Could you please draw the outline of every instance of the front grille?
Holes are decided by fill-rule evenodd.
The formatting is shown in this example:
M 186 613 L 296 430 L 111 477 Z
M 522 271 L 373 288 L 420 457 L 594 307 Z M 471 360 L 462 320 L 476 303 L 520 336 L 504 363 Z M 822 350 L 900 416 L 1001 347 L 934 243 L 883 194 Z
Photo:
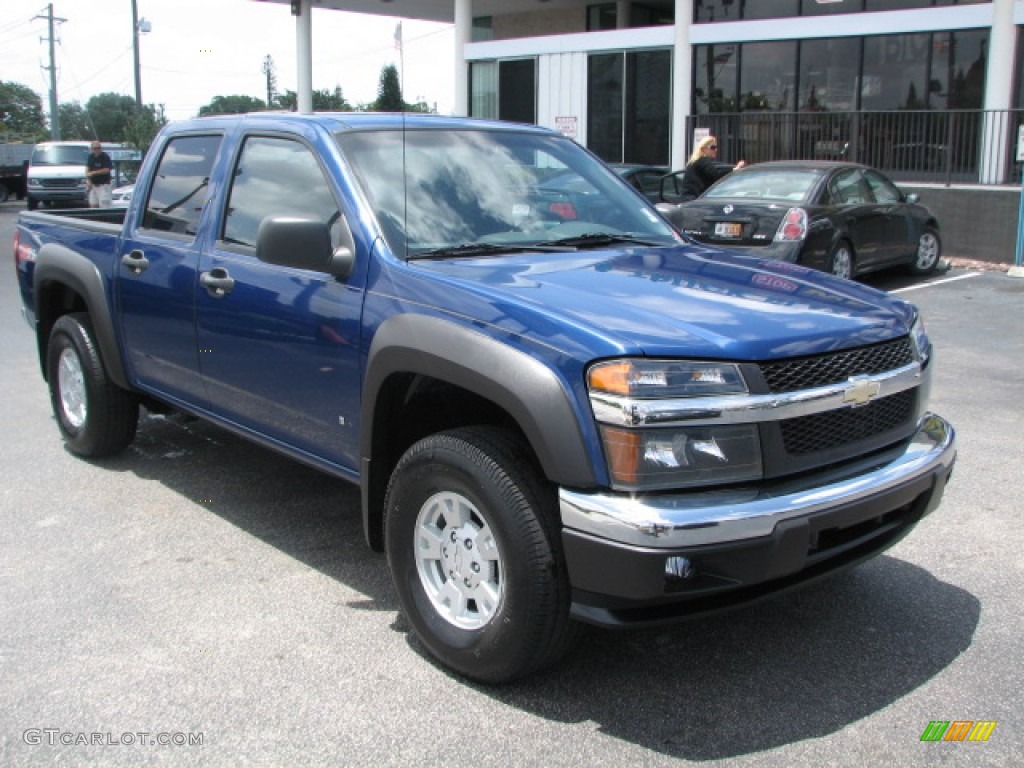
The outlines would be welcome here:
M 811 357 L 791 359 L 779 362 L 761 364 L 760 369 L 771 393 L 780 393 L 812 388 L 847 381 L 851 376 L 886 372 L 913 363 L 914 357 L 909 338 L 904 338 L 871 346 Z
M 916 403 L 916 390 L 909 390 L 872 402 L 865 406 L 825 412 L 781 421 L 780 426 L 785 450 L 792 455 L 804 455 L 833 449 L 884 433 L 906 424 L 914 416 Z
M 42 179 L 41 182 L 43 187 L 52 188 L 73 188 L 78 186 L 81 180 L 74 178 L 60 178 L 58 179 Z

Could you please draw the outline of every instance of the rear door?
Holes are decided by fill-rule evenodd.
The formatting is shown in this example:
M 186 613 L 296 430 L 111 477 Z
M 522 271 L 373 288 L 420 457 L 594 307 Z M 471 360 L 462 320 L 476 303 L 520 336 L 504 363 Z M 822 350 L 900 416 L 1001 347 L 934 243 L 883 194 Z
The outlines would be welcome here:
M 148 190 L 137 190 L 147 196 L 137 220 L 128 221 L 128 233 L 122 242 L 117 284 L 127 363 L 132 375 L 142 387 L 167 399 L 201 407 L 205 406 L 205 390 L 200 377 L 195 324 L 195 289 L 199 256 L 197 233 L 208 206 L 209 182 L 222 139 L 220 133 L 178 135 L 170 139 L 163 149 Z
M 311 456 L 351 470 L 357 466 L 357 425 L 360 383 L 360 329 L 367 245 L 357 243 L 357 267 L 346 280 L 315 271 L 268 264 L 255 258 L 259 223 L 268 215 L 315 217 L 329 224 L 334 245 L 341 245 L 351 217 L 321 160 L 325 147 L 314 148 L 315 137 L 256 132 L 243 138 L 231 171 L 224 214 L 215 241 L 201 257 L 196 298 L 201 367 L 213 411 L 238 425 Z
M 829 180 L 827 190 L 828 203 L 835 207 L 832 217 L 837 228 L 852 240 L 857 265 L 862 268 L 869 268 L 889 260 L 892 246 L 890 233 L 891 221 L 887 207 L 876 203 L 860 168 L 842 168 Z

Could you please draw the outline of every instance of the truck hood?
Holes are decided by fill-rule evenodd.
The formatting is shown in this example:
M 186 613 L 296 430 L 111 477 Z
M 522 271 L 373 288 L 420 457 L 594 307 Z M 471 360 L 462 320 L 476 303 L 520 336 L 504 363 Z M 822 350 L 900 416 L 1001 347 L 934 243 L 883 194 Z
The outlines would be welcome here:
M 762 360 L 819 353 L 884 341 L 908 333 L 916 312 L 911 305 L 872 288 L 796 265 L 704 246 L 690 245 L 665 248 L 646 248 L 414 262 L 414 270 L 426 270 L 438 279 L 436 307 L 451 307 L 451 289 L 461 288 L 476 296 L 480 304 L 467 303 L 468 316 L 568 350 L 582 345 L 595 354 L 640 354 L 652 356 L 696 356 L 740 360 Z

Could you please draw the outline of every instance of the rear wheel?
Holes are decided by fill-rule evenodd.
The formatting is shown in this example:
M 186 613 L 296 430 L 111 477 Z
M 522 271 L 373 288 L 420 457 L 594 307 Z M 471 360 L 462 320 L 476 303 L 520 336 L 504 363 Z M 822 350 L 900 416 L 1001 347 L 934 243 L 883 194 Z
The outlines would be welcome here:
M 923 275 L 932 272 L 938 264 L 941 254 L 941 241 L 937 231 L 931 227 L 927 227 L 922 232 L 919 238 L 918 245 L 914 260 L 910 266 L 912 274 Z
M 95 458 L 117 454 L 134 440 L 138 418 L 138 403 L 132 395 L 111 382 L 100 358 L 89 316 L 82 312 L 59 317 L 51 332 L 46 355 L 47 374 L 52 406 L 61 432 L 69 449 L 78 455 Z
M 29 196 L 27 199 L 27 206 L 28 210 L 32 211 L 38 208 L 39 201 L 36 199 Z
M 835 247 L 829 257 L 827 265 L 827 271 L 834 275 L 847 279 L 852 279 L 854 268 L 854 257 L 852 248 L 847 241 L 840 241 Z
M 469 427 L 429 436 L 411 447 L 395 467 L 385 501 L 385 543 L 392 576 L 404 612 L 418 637 L 433 656 L 455 671 L 479 681 L 497 683 L 521 677 L 557 661 L 572 642 L 577 626 L 569 620 L 569 584 L 560 545 L 555 494 L 526 458 L 529 449 L 515 435 L 492 427 Z

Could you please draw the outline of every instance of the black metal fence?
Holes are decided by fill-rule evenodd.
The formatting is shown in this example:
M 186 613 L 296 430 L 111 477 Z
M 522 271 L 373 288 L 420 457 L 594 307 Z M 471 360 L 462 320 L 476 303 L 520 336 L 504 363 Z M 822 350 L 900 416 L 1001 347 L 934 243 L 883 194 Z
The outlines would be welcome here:
M 720 159 L 731 163 L 743 159 L 749 163 L 788 159 L 848 160 L 876 167 L 897 180 L 954 184 L 1013 185 L 1021 183 L 1021 164 L 1016 161 L 1017 134 L 1024 121 L 1024 109 L 1008 110 L 893 111 L 836 113 L 820 112 L 779 113 L 770 112 L 717 113 L 691 116 L 687 122 L 688 146 L 692 146 L 696 129 L 707 129 L 718 139 Z

